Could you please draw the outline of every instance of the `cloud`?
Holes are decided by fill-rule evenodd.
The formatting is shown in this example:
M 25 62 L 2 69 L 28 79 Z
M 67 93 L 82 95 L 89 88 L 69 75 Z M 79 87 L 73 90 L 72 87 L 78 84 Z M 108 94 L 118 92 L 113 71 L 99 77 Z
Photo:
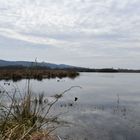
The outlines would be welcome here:
M 66 58 L 65 54 L 71 53 L 71 57 L 78 59 L 77 62 L 81 63 L 82 66 L 81 58 L 89 59 L 88 65 L 92 65 L 93 62 L 90 62 L 90 58 L 102 59 L 101 57 L 107 58 L 107 63 L 108 59 L 112 59 L 112 64 L 114 59 L 112 58 L 121 59 L 127 59 L 130 57 L 135 57 L 135 59 L 140 59 L 140 55 L 139 51 L 140 45 L 140 17 L 138 13 L 140 12 L 139 5 L 140 7 L 140 0 L 134 0 L 133 1 L 127 0 L 105 0 L 107 1 L 99 0 L 34 0 L 23 0 L 25 1 L 17 0 L 0 0 L 0 35 L 6 38 L 10 38 L 14 40 L 20 40 L 38 47 L 43 46 L 53 46 L 53 51 L 60 49 L 61 55 L 69 61 L 70 57 Z M 54 59 L 59 59 L 54 56 Z M 97 63 L 102 64 L 95 60 Z M 30 47 L 32 45 L 27 45 Z
M 1 0 L 0 2 L 2 9 L 0 21 L 1 27 L 5 27 L 18 31 L 22 33 L 34 34 L 52 36 L 50 37 L 57 36 L 61 35 L 71 37 L 76 33 L 77 37 L 87 38 L 91 36 L 92 37 L 99 37 L 103 35 L 117 35 L 121 37 L 122 35 L 126 36 L 126 34 L 130 36 L 129 29 L 137 30 L 135 29 L 140 30 L 138 27 L 140 19 L 138 13 L 137 15 L 138 10 L 134 9 L 136 5 L 140 5 L 140 2 L 138 1 L 129 2 L 128 0 L 121 1 L 109 0 L 104 1 L 100 0 L 87 0 L 83 1 L 79 0 L 63 0 L 59 1 L 53 0 L 54 1 L 46 0 L 47 1 L 38 0 L 40 1 L 26 0 L 22 3 L 20 0 L 16 0 L 12 3 L 11 0 L 7 0 L 3 2 Z M 137 32 L 130 33 L 136 36 L 139 33 Z M 132 9 L 132 11 L 126 11 L 129 9 Z M 123 10 L 123 13 L 120 11 Z M 134 27 L 137 25 L 137 28 Z
M 15 31 L 8 29 L 0 28 L 0 32 L 1 36 L 2 36 L 15 39 L 24 41 L 36 44 L 39 44 L 46 45 L 44 44 L 49 45 L 55 45 L 57 44 L 59 46 L 63 45 L 63 47 L 66 43 L 66 41 L 61 41 L 50 38 L 44 37 L 45 38 L 41 37 L 33 36 L 29 35 L 25 35 L 21 33 L 19 33 Z

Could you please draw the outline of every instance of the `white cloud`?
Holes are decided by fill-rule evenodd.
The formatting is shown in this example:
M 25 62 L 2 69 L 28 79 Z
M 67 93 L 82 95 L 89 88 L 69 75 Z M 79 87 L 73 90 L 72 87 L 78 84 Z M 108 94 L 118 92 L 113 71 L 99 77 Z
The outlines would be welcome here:
M 134 0 L 133 1 L 127 0 L 83 0 L 23 0 L 25 1 L 17 0 L 0 0 L 0 35 L 9 38 L 20 40 L 38 45 L 53 45 L 54 48 L 60 48 L 63 56 L 70 51 L 72 53 L 71 57 L 79 59 L 79 63 L 81 57 L 90 58 L 94 57 L 98 58 L 102 56 L 109 57 L 110 59 L 114 57 L 123 59 L 124 57 L 127 58 L 133 56 L 137 57 L 135 59 L 140 59 L 140 54 L 137 50 L 137 48 L 140 48 L 140 15 L 139 17 L 140 9 L 140 0 Z M 93 64 L 89 61 L 89 65 Z
M 2 36 L 15 39 L 24 41 L 36 44 L 39 44 L 46 45 L 44 44 L 49 45 L 55 45 L 57 44 L 59 46 L 63 46 L 67 44 L 67 42 L 65 41 L 61 41 L 50 38 L 44 37 L 45 38 L 41 37 L 38 37 L 29 35 L 25 35 L 9 29 L 0 28 L 0 32 Z

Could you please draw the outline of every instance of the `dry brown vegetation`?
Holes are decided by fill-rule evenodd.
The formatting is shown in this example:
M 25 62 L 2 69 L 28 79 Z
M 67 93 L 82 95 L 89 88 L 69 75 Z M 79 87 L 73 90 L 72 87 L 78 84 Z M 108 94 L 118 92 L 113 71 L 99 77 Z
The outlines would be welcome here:
M 51 133 L 60 126 L 60 122 L 58 119 L 58 115 L 54 116 L 56 115 L 50 116 L 49 113 L 50 113 L 53 106 L 57 103 L 59 99 L 63 97 L 64 94 L 76 86 L 70 88 L 59 94 L 57 94 L 53 96 L 54 100 L 51 102 L 44 100 L 44 94 L 40 94 L 36 97 L 32 96 L 32 92 L 28 89 L 27 90 L 23 96 L 15 87 L 15 91 L 11 93 L 6 91 L 1 85 L 0 88 L 0 136 L 0 140 L 59 140 L 59 136 L 56 136 Z M 9 105 L 6 103 L 10 103 Z
M 10 70 L 6 69 L 2 69 L 1 71 L 0 69 L 0 79 L 3 80 L 11 80 L 11 79 L 15 81 L 23 79 L 33 79 L 42 80 L 44 78 L 57 78 L 55 77 L 62 78 L 66 77 L 73 78 L 74 78 L 79 75 L 79 73 L 75 71 L 67 70 L 46 70 L 30 69 L 31 70 L 25 69 L 8 69 Z

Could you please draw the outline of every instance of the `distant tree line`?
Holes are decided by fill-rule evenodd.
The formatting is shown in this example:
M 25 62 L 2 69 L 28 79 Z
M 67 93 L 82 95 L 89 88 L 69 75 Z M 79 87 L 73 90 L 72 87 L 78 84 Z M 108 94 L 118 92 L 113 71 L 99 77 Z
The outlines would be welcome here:
M 140 73 L 140 69 L 136 70 L 132 69 L 121 69 L 107 68 L 95 69 L 91 68 L 77 67 L 61 68 L 53 68 L 45 66 L 41 66 L 35 65 L 28 67 L 30 66 L 15 65 L 10 66 L 12 65 L 8 66 L 2 66 L 1 65 L 0 70 L 18 70 L 16 69 L 20 70 L 29 69 L 44 70 L 61 70 L 70 71 L 85 72 L 98 72 L 113 73 Z

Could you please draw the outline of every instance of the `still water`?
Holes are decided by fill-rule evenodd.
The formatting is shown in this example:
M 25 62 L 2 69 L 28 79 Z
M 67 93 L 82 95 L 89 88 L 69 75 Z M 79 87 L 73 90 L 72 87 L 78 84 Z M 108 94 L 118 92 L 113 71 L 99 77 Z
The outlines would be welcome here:
M 67 89 L 73 86 L 79 86 L 83 88 L 74 88 L 67 92 L 59 102 L 53 110 L 54 112 L 61 113 L 60 119 L 67 123 L 67 124 L 57 129 L 56 132 L 62 140 L 140 140 L 140 74 L 136 73 L 81 73 L 80 76 L 75 79 L 63 78 L 65 79 L 45 79 L 42 81 L 31 80 L 31 87 L 33 94 L 44 93 L 46 97 L 61 93 Z M 20 92 L 25 92 L 25 89 L 27 89 L 27 80 L 22 80 L 13 84 L 12 80 L 11 83 L 18 87 L 22 91 Z M 5 81 L 0 81 L 0 85 L 3 85 Z M 76 102 L 74 101 L 76 96 L 77 100 Z

